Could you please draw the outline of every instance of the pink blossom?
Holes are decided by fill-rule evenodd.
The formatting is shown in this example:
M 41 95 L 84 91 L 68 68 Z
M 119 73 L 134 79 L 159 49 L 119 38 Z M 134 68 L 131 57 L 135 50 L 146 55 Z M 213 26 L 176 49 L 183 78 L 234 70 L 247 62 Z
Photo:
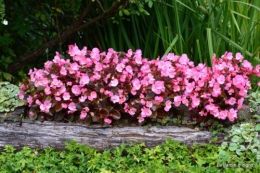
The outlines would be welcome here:
M 96 62 L 95 67 L 95 71 L 102 71 L 103 68 L 101 63 Z
M 242 67 L 243 67 L 251 71 L 253 68 L 253 67 L 249 61 L 245 60 L 242 62 Z
M 79 84 L 81 85 L 79 86 L 85 86 L 83 85 L 89 84 L 89 80 L 90 80 L 88 75 L 85 75 L 85 74 L 81 76 Z
M 220 84 L 224 84 L 225 82 L 225 76 L 223 75 L 219 75 L 217 78 L 218 83 Z
M 148 117 L 152 115 L 152 111 L 148 108 L 147 107 L 143 107 L 141 110 L 141 116 L 144 117 Z
M 65 67 L 61 67 L 60 74 L 65 75 L 63 76 L 67 75 L 67 71 L 66 71 Z
M 188 83 L 186 86 L 186 91 L 187 93 L 191 93 L 193 91 L 194 87 L 195 84 L 193 83 Z
M 136 64 L 142 64 L 142 56 L 141 58 L 142 54 L 142 51 L 140 50 L 136 50 L 134 57 L 135 59 Z
M 243 76 L 241 75 L 236 75 L 234 79 L 233 77 L 233 85 L 236 85 L 234 86 L 239 87 L 239 85 L 243 84 L 242 85 L 245 83 L 245 80 Z
M 117 95 L 113 95 L 110 100 L 114 103 L 118 103 L 119 101 L 119 96 Z
M 49 100 L 45 100 L 47 101 L 44 101 L 44 103 L 40 105 L 40 108 L 42 112 L 48 113 L 50 108 L 51 108 L 51 104 L 52 105 L 50 101 Z
M 105 123 L 110 124 L 112 123 L 112 120 L 108 118 L 105 118 L 104 121 Z
M 63 100 L 69 100 L 70 98 L 70 94 L 68 92 L 64 92 L 63 95 Z
M 185 54 L 181 55 L 181 57 L 179 59 L 179 63 L 183 65 L 186 65 L 189 61 L 189 59 L 186 54 Z
M 112 81 L 111 79 L 110 85 L 114 87 L 116 87 L 118 85 L 119 81 L 117 79 L 113 79 Z
M 100 61 L 100 53 L 99 55 L 100 52 L 98 48 L 93 48 L 90 55 L 92 60 L 97 61 L 95 62 Z
M 241 54 L 242 53 L 236 53 L 236 61 L 237 59 L 240 63 L 242 61 L 243 57 Z
M 164 98 L 163 100 L 163 97 L 159 96 L 155 96 L 154 100 L 154 104 L 159 105 L 162 101 L 163 103 Z
M 237 117 L 237 110 L 235 110 L 232 108 L 231 108 L 228 113 L 228 117 L 229 121 L 233 122 Z
M 72 103 L 69 103 L 68 108 L 71 112 L 72 113 L 76 111 L 76 109 L 77 111 L 76 106 L 74 102 L 70 102 Z
M 136 90 L 139 90 L 141 88 L 141 84 L 139 80 L 136 78 L 135 77 L 132 81 L 133 88 Z
M 228 101 L 227 103 L 230 105 L 232 105 L 236 104 L 236 99 L 233 97 L 231 97 Z
M 81 102 L 84 102 L 87 98 L 87 96 L 83 95 L 81 96 L 80 96 L 78 100 Z
M 62 108 L 66 109 L 68 106 L 66 103 L 63 103 L 61 104 Z
M 152 108 L 153 104 L 153 102 L 151 101 L 146 101 L 146 107 L 151 108 Z
M 79 96 L 81 94 L 81 90 L 79 85 L 73 85 L 71 89 L 72 93 L 77 96 Z
M 173 103 L 176 107 L 180 106 L 182 100 L 181 96 L 175 96 L 174 98 L 174 102 Z
M 121 73 L 125 67 L 125 64 L 121 63 L 116 66 L 116 70 Z
M 80 67 L 75 61 L 74 63 L 70 64 L 70 68 L 74 71 L 78 71 Z
M 87 112 L 85 111 L 81 111 L 80 118 L 81 120 L 82 118 L 82 120 L 86 118 L 87 114 Z
M 222 93 L 220 92 L 222 92 L 220 87 L 219 84 L 215 83 L 214 88 L 213 86 L 212 96 L 217 97 Z
M 135 116 L 136 110 L 135 108 L 134 108 L 130 108 L 128 112 L 129 114 L 133 116 L 134 114 Z
M 171 109 L 172 105 L 171 107 L 172 102 L 169 100 L 168 99 L 165 103 L 164 111 L 165 110 L 167 112 Z
M 51 93 L 50 87 L 45 87 L 44 91 L 46 95 L 50 95 Z
M 131 74 L 133 74 L 133 68 L 129 65 L 126 66 L 126 71 Z
M 164 82 L 165 81 L 156 81 L 152 86 L 152 91 L 156 94 L 162 94 L 160 93 L 165 91 Z
M 194 108 L 198 107 L 200 104 L 200 99 L 196 97 L 192 97 L 192 102 L 191 107 Z

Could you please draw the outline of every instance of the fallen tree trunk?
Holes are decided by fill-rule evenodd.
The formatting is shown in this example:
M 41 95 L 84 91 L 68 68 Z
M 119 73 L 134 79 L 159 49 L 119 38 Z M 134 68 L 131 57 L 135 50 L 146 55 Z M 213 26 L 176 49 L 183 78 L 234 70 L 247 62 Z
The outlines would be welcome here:
M 99 150 L 103 150 L 116 147 L 123 143 L 140 142 L 144 142 L 147 147 L 153 147 L 159 144 L 163 144 L 167 138 L 190 145 L 194 143 L 201 144 L 210 142 L 213 135 L 210 131 L 199 131 L 191 128 L 172 126 L 155 127 L 155 126 L 148 128 L 144 126 L 117 127 L 97 125 L 88 125 L 73 123 L 63 123 L 47 121 L 42 122 L 38 121 L 32 121 L 28 119 L 22 121 L 20 114 L 23 114 L 24 107 L 20 107 L 9 113 L 0 113 L 0 149 L 2 150 L 5 145 L 11 145 L 20 150 L 24 146 L 43 149 L 44 148 L 52 147 L 57 150 L 64 150 L 65 146 L 64 142 L 74 140 L 81 144 L 90 146 Z M 224 134 L 217 134 L 218 140 L 213 144 L 221 144 L 224 138 Z
M 212 136 L 211 132 L 203 131 L 198 131 L 190 128 L 169 126 L 165 127 L 153 127 L 146 129 L 140 126 L 132 127 L 116 127 L 96 125 L 87 125 L 72 123 L 42 122 L 37 121 L 33 122 L 28 120 L 23 122 L 21 127 L 19 122 L 5 122 L 0 124 L 0 147 L 3 147 L 8 144 L 13 146 L 18 149 L 24 146 L 28 146 L 32 148 L 42 148 L 52 147 L 59 151 L 65 149 L 64 142 L 74 140 L 81 144 L 88 145 L 99 150 L 103 150 L 117 146 L 118 146 L 122 143 L 139 142 L 144 142 L 148 148 L 164 143 L 166 138 L 170 138 L 190 145 L 194 142 L 200 144 L 209 142 Z

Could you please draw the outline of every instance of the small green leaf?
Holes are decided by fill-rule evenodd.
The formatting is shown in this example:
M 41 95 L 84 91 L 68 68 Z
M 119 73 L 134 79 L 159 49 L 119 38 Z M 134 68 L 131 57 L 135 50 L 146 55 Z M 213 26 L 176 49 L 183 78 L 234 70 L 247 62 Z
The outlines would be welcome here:
M 235 143 L 230 143 L 229 149 L 230 151 L 234 151 L 238 149 L 238 145 Z
M 123 11 L 125 15 L 130 15 L 130 12 L 126 9 L 123 10 Z
M 257 131 L 260 131 L 260 124 L 257 124 L 255 127 L 256 132 Z

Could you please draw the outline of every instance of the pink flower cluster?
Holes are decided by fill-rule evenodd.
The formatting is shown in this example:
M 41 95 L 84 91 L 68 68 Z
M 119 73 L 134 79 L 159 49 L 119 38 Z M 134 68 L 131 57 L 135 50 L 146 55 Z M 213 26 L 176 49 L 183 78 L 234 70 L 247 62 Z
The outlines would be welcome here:
M 38 107 L 30 111 L 30 115 L 35 116 L 39 111 L 48 114 L 65 110 L 69 114 L 79 112 L 80 119 L 85 119 L 88 117 L 97 118 L 103 122 L 110 124 L 113 118 L 117 119 L 122 112 L 127 113 L 132 116 L 137 116 L 139 122 L 143 122 L 145 118 L 150 117 L 156 118 L 162 112 L 168 112 L 173 107 L 186 106 L 191 110 L 195 111 L 202 116 L 207 116 L 211 115 L 219 119 L 228 119 L 233 122 L 237 117 L 237 112 L 242 106 L 245 97 L 251 86 L 249 79 L 250 75 L 255 75 L 260 76 L 259 65 L 254 68 L 247 60 L 242 61 L 243 57 L 239 52 L 233 57 L 232 53 L 227 52 L 220 58 L 213 57 L 213 68 L 207 67 L 203 64 L 195 65 L 185 54 L 178 56 L 171 53 L 155 60 L 150 60 L 143 58 L 141 50 L 134 52 L 130 50 L 126 53 L 119 53 L 110 48 L 107 53 L 100 52 L 96 47 L 89 52 L 85 46 L 81 51 L 76 45 L 70 45 L 68 53 L 73 59 L 62 59 L 58 52 L 52 61 L 47 61 L 44 65 L 44 69 L 34 69 L 29 72 L 30 78 L 28 82 L 23 83 L 20 87 L 19 97 L 27 101 L 29 107 Z

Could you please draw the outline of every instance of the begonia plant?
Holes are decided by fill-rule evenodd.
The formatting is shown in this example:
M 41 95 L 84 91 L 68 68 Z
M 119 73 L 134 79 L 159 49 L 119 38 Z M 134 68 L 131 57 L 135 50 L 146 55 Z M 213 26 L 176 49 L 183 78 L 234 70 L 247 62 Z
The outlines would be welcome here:
M 212 116 L 223 120 L 227 119 L 233 122 L 237 117 L 237 112 L 241 107 L 248 90 L 251 89 L 250 76 L 255 75 L 260 76 L 259 65 L 254 68 L 248 60 L 243 60 L 243 57 L 239 52 L 233 57 L 232 53 L 227 52 L 220 58 L 213 57 L 213 67 L 208 67 L 204 64 L 198 64 L 196 67 L 193 62 L 184 54 L 180 56 L 170 53 L 164 56 L 160 59 L 150 60 L 143 58 L 141 50 L 134 52 L 130 49 L 127 53 L 121 52 L 116 52 L 111 48 L 106 52 L 101 52 L 96 48 L 89 50 L 85 47 L 81 50 L 75 45 L 70 45 L 68 53 L 71 57 L 70 59 L 63 59 L 57 51 L 53 60 L 45 63 L 43 69 L 34 69 L 29 72 L 30 78 L 20 86 L 19 98 L 26 100 L 26 103 L 30 109 L 29 114 L 32 119 L 40 118 L 52 120 L 61 120 L 68 119 L 75 117 L 86 123 L 96 122 L 109 124 L 114 120 L 119 120 L 123 112 L 131 116 L 137 117 L 138 121 L 143 122 L 147 117 L 154 118 L 167 116 L 168 112 L 174 107 L 186 106 L 190 111 L 196 112 L 200 117 Z

